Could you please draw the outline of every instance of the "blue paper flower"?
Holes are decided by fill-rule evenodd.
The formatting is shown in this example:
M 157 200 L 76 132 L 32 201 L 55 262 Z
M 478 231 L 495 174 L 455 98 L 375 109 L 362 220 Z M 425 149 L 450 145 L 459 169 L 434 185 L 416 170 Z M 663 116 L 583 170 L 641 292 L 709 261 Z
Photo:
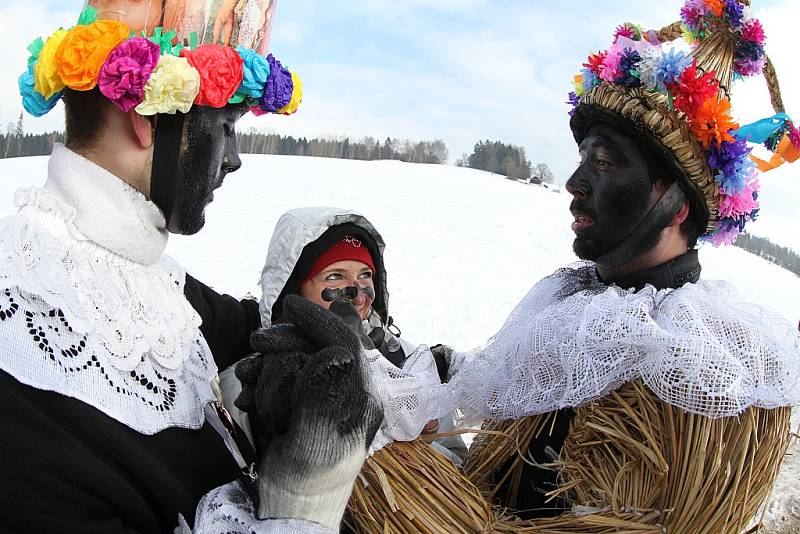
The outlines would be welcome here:
M 628 87 L 637 87 L 641 85 L 641 82 L 637 68 L 638 68 L 638 64 L 641 60 L 641 56 L 637 51 L 625 48 L 619 63 L 620 74 L 614 81 L 615 83 L 624 85 Z
M 682 72 L 692 63 L 692 59 L 681 51 L 671 49 L 662 55 L 661 60 L 655 69 L 655 76 L 657 87 L 660 91 L 664 91 L 668 85 L 675 83 Z
M 35 81 L 33 72 L 36 61 L 29 64 L 28 69 L 19 76 L 18 83 L 24 109 L 30 114 L 36 117 L 43 116 L 55 106 L 61 97 L 61 91 L 57 92 L 48 99 L 34 90 Z
M 236 49 L 243 61 L 243 78 L 236 94 L 244 97 L 257 99 L 263 95 L 265 88 L 266 81 L 270 74 L 270 66 L 268 60 L 253 50 L 245 48 L 237 45 Z

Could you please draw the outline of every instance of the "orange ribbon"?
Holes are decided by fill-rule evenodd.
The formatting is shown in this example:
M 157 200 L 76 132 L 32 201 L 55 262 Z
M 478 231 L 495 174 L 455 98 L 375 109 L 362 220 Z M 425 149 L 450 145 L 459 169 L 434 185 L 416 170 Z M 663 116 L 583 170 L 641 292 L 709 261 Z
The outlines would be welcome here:
M 756 163 L 761 172 L 766 172 L 778 167 L 786 162 L 793 162 L 800 158 L 800 149 L 791 143 L 788 136 L 784 135 L 773 155 L 768 162 L 752 155 L 749 158 Z

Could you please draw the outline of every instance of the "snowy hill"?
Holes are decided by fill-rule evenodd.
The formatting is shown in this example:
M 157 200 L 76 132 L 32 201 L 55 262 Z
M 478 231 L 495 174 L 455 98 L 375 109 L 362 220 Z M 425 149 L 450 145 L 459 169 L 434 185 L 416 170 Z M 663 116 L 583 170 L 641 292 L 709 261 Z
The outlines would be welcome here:
M 471 169 L 384 161 L 367 162 L 304 157 L 243 155 L 243 169 L 229 176 L 207 211 L 207 227 L 195 237 L 171 237 L 167 252 L 184 265 L 193 275 L 223 292 L 241 296 L 248 292 L 258 293 L 258 282 L 272 228 L 283 210 L 301 206 L 328 205 L 357 209 L 367 216 L 383 234 L 388 245 L 386 256 L 392 315 L 408 340 L 429 343 L 445 343 L 464 349 L 481 344 L 500 327 L 508 313 L 535 281 L 575 259 L 571 251 L 569 196 Z M 700 254 L 704 277 L 727 279 L 753 300 L 771 308 L 795 325 L 800 317 L 800 277 L 735 247 L 718 249 L 702 247 Z M 42 184 L 46 175 L 46 157 L 0 160 L 0 217 L 13 213 L 12 192 L 20 187 Z M 800 516 L 800 500 L 792 502 L 790 496 L 800 494 L 796 474 L 800 462 L 794 458 L 795 475 L 784 479 L 777 490 L 780 513 Z

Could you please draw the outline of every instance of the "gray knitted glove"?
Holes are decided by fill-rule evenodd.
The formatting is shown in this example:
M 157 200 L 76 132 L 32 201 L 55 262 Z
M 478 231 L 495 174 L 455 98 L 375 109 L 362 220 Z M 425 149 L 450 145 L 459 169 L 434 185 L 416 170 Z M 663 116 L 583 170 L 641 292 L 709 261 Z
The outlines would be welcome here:
M 235 370 L 243 384 L 243 391 L 236 403 L 257 418 L 263 429 L 262 458 L 259 470 L 259 518 L 293 518 L 310 520 L 331 528 L 338 528 L 354 482 L 383 416 L 379 402 L 370 395 L 368 373 L 359 340 L 334 314 L 300 297 L 288 296 L 284 302 L 284 311 L 289 324 L 261 330 L 250 339 L 254 349 L 262 353 L 242 361 Z M 253 389 L 252 378 L 257 369 L 259 376 Z

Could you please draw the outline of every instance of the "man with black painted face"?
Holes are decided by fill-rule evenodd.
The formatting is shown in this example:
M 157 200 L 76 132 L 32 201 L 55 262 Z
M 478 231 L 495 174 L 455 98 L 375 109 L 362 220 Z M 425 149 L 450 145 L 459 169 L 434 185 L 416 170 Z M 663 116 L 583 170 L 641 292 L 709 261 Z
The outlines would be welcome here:
M 572 248 L 579 258 L 594 262 L 602 279 L 609 283 L 619 281 L 622 287 L 631 282 L 633 288 L 654 281 L 656 286 L 671 285 L 672 281 L 657 281 L 659 270 L 644 272 L 639 280 L 630 279 L 632 273 L 655 268 L 687 253 L 704 229 L 700 220 L 707 215 L 690 218 L 690 204 L 672 170 L 641 137 L 633 136 L 630 131 L 603 120 L 578 127 L 584 136 L 579 144 L 580 164 L 566 183 L 566 190 L 574 196 L 569 208 L 575 219 L 571 226 L 576 235 Z M 686 273 L 678 273 L 684 281 L 694 280 L 699 271 L 695 253 L 685 259 Z
M 128 26 L 117 20 L 102 19 L 88 6 L 76 26 L 65 32 L 57 61 L 67 62 L 90 42 L 94 55 L 107 54 L 101 75 L 91 71 L 73 79 L 55 68 L 66 115 L 66 144 L 53 147 L 45 185 L 17 192 L 18 212 L 0 222 L 0 429 L 4 436 L 0 456 L 0 502 L 0 529 L 4 532 L 131 533 L 235 531 L 337 533 L 352 486 L 383 416 L 380 404 L 371 396 L 359 340 L 332 313 L 303 301 L 286 303 L 288 315 L 307 327 L 305 349 L 260 376 L 260 389 L 249 393 L 261 408 L 254 416 L 280 422 L 255 452 L 222 405 L 216 373 L 250 354 L 249 336 L 260 324 L 257 303 L 220 295 L 191 277 L 164 252 L 169 234 L 195 234 L 204 227 L 204 210 L 228 174 L 241 167 L 236 144 L 235 123 L 248 111 L 293 113 L 300 101 L 300 81 L 275 60 L 249 51 L 211 44 L 171 51 L 172 35 L 160 43 L 130 34 Z M 242 96 L 246 68 L 249 82 L 261 75 L 260 98 Z M 275 363 L 268 355 L 255 355 L 248 360 Z M 51 54 L 41 53 L 40 75 Z M 34 103 L 57 97 L 36 93 Z M 72 88 L 89 78 L 96 86 Z M 39 78 L 40 91 L 54 80 Z

